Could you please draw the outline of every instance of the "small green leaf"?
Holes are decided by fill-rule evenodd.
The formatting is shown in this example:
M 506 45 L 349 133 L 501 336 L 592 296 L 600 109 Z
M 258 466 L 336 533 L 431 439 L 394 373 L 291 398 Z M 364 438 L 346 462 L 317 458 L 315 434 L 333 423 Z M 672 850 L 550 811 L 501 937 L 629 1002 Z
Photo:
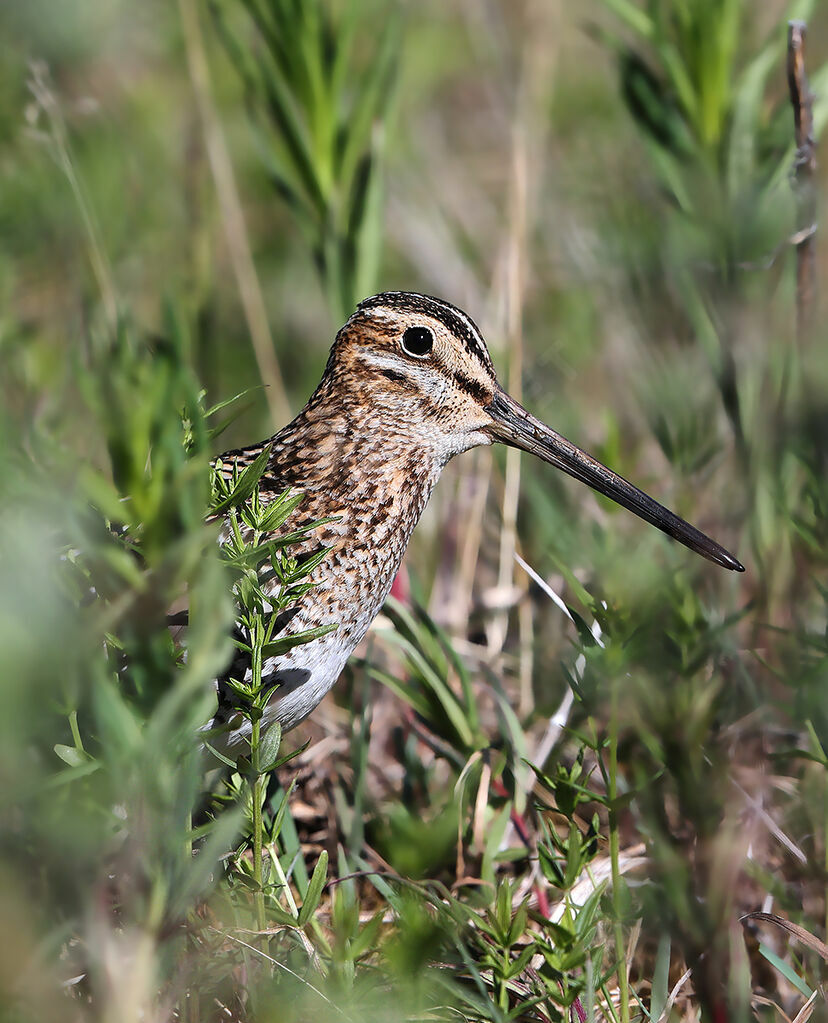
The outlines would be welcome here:
M 564 876 L 561 868 L 559 859 L 545 846 L 541 845 L 538 849 L 539 863 L 542 872 L 545 878 L 557 888 L 564 889 Z
M 307 891 L 298 918 L 298 924 L 301 928 L 308 922 L 318 905 L 323 888 L 326 882 L 328 859 L 327 851 L 323 849 L 308 885 Z
M 307 643 L 330 633 L 338 628 L 338 624 L 330 624 L 305 630 L 288 636 L 280 637 L 263 646 L 262 651 L 262 658 L 268 658 L 278 656 L 294 647 Z
M 296 784 L 296 778 L 294 778 L 288 789 L 284 794 L 274 818 L 270 831 L 270 841 L 275 842 L 279 835 L 286 812 L 288 808 L 289 800 L 292 794 Z
M 510 962 L 508 967 L 504 972 L 505 979 L 511 979 L 520 975 L 527 966 L 537 951 L 535 942 L 530 942 L 519 954 L 515 959 Z M 521 1016 L 525 1012 L 526 1006 L 525 1002 L 521 1007 Z
M 274 763 L 277 759 L 281 741 L 281 727 L 278 721 L 265 731 L 264 735 L 260 738 L 259 753 L 259 761 L 260 765 L 265 765 L 260 768 L 261 773 L 268 773 L 270 769 L 270 765 Z
M 236 763 L 225 756 L 212 746 L 209 742 L 205 741 L 204 745 L 208 751 L 226 766 L 230 767 L 235 769 L 237 767 Z
M 271 902 L 268 906 L 267 912 L 269 917 L 274 922 L 281 925 L 296 928 L 298 925 L 298 920 L 287 910 Z
M 267 508 L 259 523 L 259 528 L 264 532 L 274 531 L 280 527 L 301 502 L 304 497 L 304 493 L 293 494 L 289 491 L 285 491 L 275 500 Z
M 56 744 L 53 748 L 57 756 L 65 763 L 71 767 L 76 767 L 90 762 L 92 759 L 85 751 L 74 746 L 70 746 L 63 744 Z
M 510 932 L 512 901 L 512 891 L 511 884 L 507 881 L 501 881 L 497 890 L 494 915 L 499 931 L 499 939 L 506 944 Z
M 228 496 L 214 505 L 211 510 L 213 515 L 220 515 L 232 507 L 242 504 L 250 498 L 266 469 L 273 445 L 267 445 L 250 465 L 246 467 L 239 477 L 237 482 Z
M 349 956 L 355 961 L 365 954 L 374 952 L 383 923 L 385 912 L 382 908 L 362 927 L 356 938 L 352 940 L 349 946 Z
M 582 865 L 581 844 L 581 838 L 579 828 L 570 820 L 570 830 L 567 845 L 567 855 L 566 868 L 564 876 L 564 888 L 567 890 L 571 888 L 575 882 L 581 870 Z
M 518 908 L 511 923 L 508 938 L 510 945 L 514 945 L 522 935 L 526 927 L 528 915 L 528 900 L 526 898 Z

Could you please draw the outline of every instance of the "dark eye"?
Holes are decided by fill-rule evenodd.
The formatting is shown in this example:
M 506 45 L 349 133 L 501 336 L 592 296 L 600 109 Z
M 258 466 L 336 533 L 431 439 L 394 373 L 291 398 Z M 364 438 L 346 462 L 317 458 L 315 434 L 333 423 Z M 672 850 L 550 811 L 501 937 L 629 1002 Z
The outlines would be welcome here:
M 434 339 L 432 332 L 428 328 L 420 326 L 413 326 L 406 329 L 402 337 L 402 347 L 407 354 L 420 358 L 427 356 L 431 351 L 433 347 Z

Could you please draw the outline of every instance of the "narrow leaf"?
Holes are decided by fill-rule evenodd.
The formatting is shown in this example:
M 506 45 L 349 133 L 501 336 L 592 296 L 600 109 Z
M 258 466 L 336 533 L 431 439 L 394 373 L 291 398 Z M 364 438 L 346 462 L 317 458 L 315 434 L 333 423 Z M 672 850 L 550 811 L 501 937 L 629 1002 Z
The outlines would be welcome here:
M 301 927 L 305 925 L 317 908 L 327 876 L 328 856 L 327 851 L 323 849 L 308 885 L 307 891 L 298 918 L 298 925 Z
M 262 649 L 262 657 L 266 658 L 278 656 L 294 647 L 307 643 L 324 636 L 338 629 L 338 624 L 334 623 L 305 630 L 291 635 L 280 637 L 266 644 Z
M 272 445 L 267 445 L 250 465 L 246 467 L 239 477 L 237 482 L 230 494 L 212 507 L 212 514 L 216 516 L 221 515 L 230 508 L 242 504 L 250 498 L 264 473 L 271 453 Z

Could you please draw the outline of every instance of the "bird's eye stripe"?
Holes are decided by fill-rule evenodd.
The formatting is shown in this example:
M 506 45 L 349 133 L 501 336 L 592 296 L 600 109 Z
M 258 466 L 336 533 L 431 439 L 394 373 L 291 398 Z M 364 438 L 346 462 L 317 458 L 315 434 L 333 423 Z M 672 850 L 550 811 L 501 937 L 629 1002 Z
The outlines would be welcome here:
M 455 379 L 461 390 L 462 390 L 480 402 L 487 403 L 491 400 L 491 391 L 478 381 L 464 374 L 456 373 Z
M 400 384 L 410 385 L 409 379 L 402 373 L 394 369 L 388 368 L 383 368 L 379 370 L 382 375 L 392 382 Z
M 423 373 L 427 368 L 413 364 L 397 355 L 374 353 L 363 350 L 358 357 L 360 362 L 372 369 L 377 370 L 380 374 L 393 382 L 409 387 L 418 387 Z
M 409 326 L 402 335 L 402 347 L 407 354 L 419 358 L 424 358 L 432 351 L 434 340 L 433 334 L 429 328 L 422 326 Z

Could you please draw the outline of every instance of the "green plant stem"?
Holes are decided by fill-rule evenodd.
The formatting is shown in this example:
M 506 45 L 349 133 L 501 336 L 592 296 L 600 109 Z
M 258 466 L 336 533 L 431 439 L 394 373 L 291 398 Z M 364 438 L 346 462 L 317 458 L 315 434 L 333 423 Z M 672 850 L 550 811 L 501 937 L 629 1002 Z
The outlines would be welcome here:
M 253 807 L 253 878 L 256 886 L 254 900 L 257 927 L 260 931 L 264 930 L 266 925 L 263 886 L 263 850 L 262 831 L 263 827 L 262 810 L 262 801 L 264 793 L 264 776 L 258 772 L 258 750 L 260 727 L 260 721 L 256 721 L 252 726 L 251 743 L 251 748 L 254 752 L 253 761 L 253 768 L 255 775 L 252 791 Z
M 619 835 L 616 805 L 617 795 L 618 721 L 618 687 L 615 683 L 612 690 L 612 699 L 610 720 L 608 785 L 609 805 L 609 838 L 614 914 L 614 937 L 618 962 L 617 971 L 620 996 L 621 1023 L 629 1023 L 630 1013 L 625 941 L 622 922 L 621 873 L 619 863 Z
M 825 772 L 825 776 L 823 779 L 823 833 L 824 855 L 824 864 L 825 876 L 828 877 L 828 762 L 824 762 Z M 828 934 L 828 884 L 826 884 L 824 892 L 825 910 L 825 916 L 824 923 L 825 933 Z M 815 741 L 816 750 L 825 758 L 825 752 L 819 742 Z M 814 740 L 816 740 L 816 734 L 810 721 L 809 720 L 808 726 Z
M 85 751 L 78 724 L 78 719 L 77 710 L 72 710 L 69 715 L 69 720 L 70 728 L 75 748 Z
M 618 1017 L 612 997 L 612 994 L 606 983 L 602 983 L 599 989 L 604 999 L 604 1004 L 603 1009 L 609 1016 L 613 1023 L 618 1023 Z M 587 1019 L 593 1019 L 594 1017 L 588 1015 Z
M 260 755 L 261 709 L 257 707 L 252 721 L 251 732 L 251 768 L 253 772 L 252 797 L 253 841 L 253 875 L 255 886 L 254 902 L 257 930 L 265 931 L 266 923 L 263 884 L 263 827 L 262 804 L 264 796 L 265 778 L 261 771 Z M 251 633 L 252 667 L 252 688 L 254 693 L 259 694 L 262 684 L 262 653 L 263 639 L 261 618 L 257 615 L 254 619 Z

